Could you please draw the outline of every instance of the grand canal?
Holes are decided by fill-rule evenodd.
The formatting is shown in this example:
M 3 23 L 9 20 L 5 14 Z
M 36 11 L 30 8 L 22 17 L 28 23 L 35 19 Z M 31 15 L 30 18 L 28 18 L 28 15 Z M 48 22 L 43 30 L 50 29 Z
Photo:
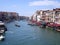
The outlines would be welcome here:
M 0 41 L 0 45 L 60 45 L 60 32 L 55 31 L 53 30 L 43 29 L 37 26 L 31 26 L 26 24 L 29 24 L 25 21 L 19 21 L 19 23 L 21 27 L 17 27 L 15 26 L 15 22 L 7 23 L 6 26 L 8 30 L 5 35 L 5 40 L 4 41 Z

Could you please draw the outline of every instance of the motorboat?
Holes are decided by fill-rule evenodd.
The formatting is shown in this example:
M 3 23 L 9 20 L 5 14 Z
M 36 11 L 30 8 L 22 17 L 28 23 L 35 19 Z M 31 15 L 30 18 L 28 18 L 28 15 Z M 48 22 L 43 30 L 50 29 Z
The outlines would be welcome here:
M 60 29 L 55 30 L 59 32 L 60 32 Z
M 32 25 L 32 21 L 31 23 L 29 20 L 28 25 Z
M 0 30 L 0 34 L 3 34 L 5 31 L 4 30 Z
M 8 30 L 7 29 L 4 23 L 0 23 L 0 32 L 4 32 Z
M 60 27 L 56 27 L 56 31 L 60 32 Z
M 20 27 L 19 22 L 17 21 L 15 21 L 15 25 L 16 27 Z
M 20 25 L 16 24 L 15 25 L 15 26 L 20 27 Z
M 4 37 L 5 31 L 7 31 L 7 29 L 5 25 L 1 20 L 0 23 L 0 40 L 4 40 L 5 36 Z
M 0 41 L 5 39 L 5 36 L 1 35 L 0 36 Z

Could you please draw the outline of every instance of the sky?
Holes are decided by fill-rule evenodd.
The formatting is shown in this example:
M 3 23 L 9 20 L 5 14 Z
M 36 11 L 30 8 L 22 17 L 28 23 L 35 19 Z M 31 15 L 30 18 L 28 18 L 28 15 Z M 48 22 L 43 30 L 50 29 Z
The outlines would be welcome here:
M 50 9 L 48 10 L 55 8 L 60 8 L 60 0 L 0 0 L 0 11 L 15 12 L 19 13 L 20 16 L 29 16 L 33 15 L 33 13 L 37 10 L 46 10 Z

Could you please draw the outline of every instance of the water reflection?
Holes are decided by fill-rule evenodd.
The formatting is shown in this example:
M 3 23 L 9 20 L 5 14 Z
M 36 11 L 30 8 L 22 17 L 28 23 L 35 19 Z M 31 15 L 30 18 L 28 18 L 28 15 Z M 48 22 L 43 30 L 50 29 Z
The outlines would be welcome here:
M 38 27 L 39 26 L 31 26 L 27 25 L 27 22 L 21 21 L 20 20 L 20 24 L 21 28 L 20 26 L 19 28 L 14 25 L 14 22 L 6 24 L 8 31 L 6 33 L 6 38 L 4 42 L 0 42 L 0 45 L 60 45 L 60 33 L 52 30 L 43 29 Z

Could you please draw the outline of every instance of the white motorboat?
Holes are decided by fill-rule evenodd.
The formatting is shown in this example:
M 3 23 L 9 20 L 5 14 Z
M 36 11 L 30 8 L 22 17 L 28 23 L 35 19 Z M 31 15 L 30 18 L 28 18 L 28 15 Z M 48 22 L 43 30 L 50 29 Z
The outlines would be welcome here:
M 20 27 L 19 22 L 17 21 L 15 21 L 15 26 Z
M 5 32 L 4 30 L 0 30 L 0 32 L 1 34 Z
M 2 35 L 0 35 L 0 40 L 4 40 L 5 37 Z
M 28 21 L 28 25 L 32 25 L 32 22 Z
M 0 32 L 8 31 L 7 30 L 7 29 L 4 22 L 0 21 Z

